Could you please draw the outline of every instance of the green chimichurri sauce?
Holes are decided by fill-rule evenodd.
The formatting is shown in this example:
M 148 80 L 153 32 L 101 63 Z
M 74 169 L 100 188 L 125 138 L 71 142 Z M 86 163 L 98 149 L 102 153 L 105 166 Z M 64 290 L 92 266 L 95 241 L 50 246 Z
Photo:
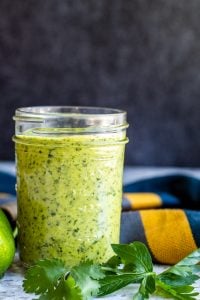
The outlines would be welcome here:
M 119 242 L 119 234 L 122 191 L 122 178 L 125 138 L 121 143 L 117 143 L 118 136 L 110 134 L 104 137 L 98 137 L 94 135 L 54 136 L 35 136 L 29 131 L 27 135 L 17 136 L 16 143 L 17 175 L 18 219 L 20 256 L 23 262 L 30 264 L 39 259 L 57 257 L 63 259 L 67 265 L 74 265 L 84 259 L 89 259 L 99 262 L 103 262 L 110 258 L 113 254 L 110 244 Z

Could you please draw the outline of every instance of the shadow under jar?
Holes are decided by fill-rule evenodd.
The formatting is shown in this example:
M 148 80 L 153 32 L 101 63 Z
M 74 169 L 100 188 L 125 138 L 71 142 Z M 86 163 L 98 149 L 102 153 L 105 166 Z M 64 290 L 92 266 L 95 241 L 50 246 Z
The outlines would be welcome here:
M 30 107 L 17 109 L 15 115 L 16 129 L 14 138 L 16 151 L 18 215 L 17 219 L 20 257 L 23 262 L 28 265 L 39 259 L 46 258 L 61 258 L 67 265 L 72 266 L 83 260 L 88 259 L 98 262 L 103 262 L 110 258 L 113 254 L 110 243 L 119 243 L 119 238 L 122 192 L 122 184 L 125 144 L 127 143 L 126 132 L 127 125 L 125 112 L 117 109 L 86 107 L 47 107 Z

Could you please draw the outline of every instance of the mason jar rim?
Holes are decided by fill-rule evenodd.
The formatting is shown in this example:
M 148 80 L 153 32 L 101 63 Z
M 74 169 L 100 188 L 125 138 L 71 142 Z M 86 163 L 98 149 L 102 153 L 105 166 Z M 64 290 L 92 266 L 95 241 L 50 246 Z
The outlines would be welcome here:
M 70 114 L 90 115 L 96 115 L 94 116 L 103 115 L 111 115 L 122 114 L 126 114 L 126 111 L 120 109 L 96 106 L 56 106 L 53 105 L 49 106 L 35 106 L 21 107 L 16 109 L 16 114 L 30 114 L 49 115 L 51 116 L 56 113 L 56 114 L 60 114 L 65 115 Z
M 15 112 L 15 116 L 13 118 L 15 121 L 32 122 L 40 123 L 46 120 L 47 122 L 51 120 L 60 119 L 69 119 L 67 118 L 81 120 L 85 121 L 92 126 L 103 127 L 115 126 L 114 127 L 128 126 L 126 119 L 127 116 L 126 111 L 114 108 L 86 106 L 31 106 L 29 107 L 25 107 L 17 108 Z

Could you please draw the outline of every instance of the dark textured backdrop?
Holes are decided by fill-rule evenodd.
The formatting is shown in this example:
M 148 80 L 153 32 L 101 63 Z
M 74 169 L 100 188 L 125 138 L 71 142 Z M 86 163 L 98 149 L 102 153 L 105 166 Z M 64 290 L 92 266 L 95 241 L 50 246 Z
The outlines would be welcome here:
M 0 160 L 7 159 L 14 159 L 14 153 L 11 138 L 14 128 L 11 118 L 16 107 L 22 106 L 55 104 L 72 105 L 93 105 L 117 107 L 127 110 L 130 125 L 129 134 L 130 142 L 127 148 L 126 163 L 140 165 L 157 165 L 200 166 L 199 112 L 200 108 L 200 0 L 194 0 L 85 0 L 47 0 L 16 0 L 0 0 L 0 126 L 1 130 L 0 139 Z

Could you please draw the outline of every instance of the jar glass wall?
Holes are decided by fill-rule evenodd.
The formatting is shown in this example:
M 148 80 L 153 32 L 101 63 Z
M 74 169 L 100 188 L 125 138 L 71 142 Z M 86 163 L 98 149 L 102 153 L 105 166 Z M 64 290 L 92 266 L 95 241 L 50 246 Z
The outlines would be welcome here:
M 30 107 L 16 110 L 15 118 L 16 126 L 16 132 L 14 138 L 16 151 L 18 215 L 17 222 L 19 233 L 19 248 L 21 260 L 26 264 L 30 264 L 40 258 L 61 258 L 70 266 L 77 264 L 82 260 L 89 259 L 99 262 L 105 261 L 113 255 L 110 243 L 118 243 L 119 239 L 124 153 L 125 144 L 127 143 L 126 132 L 127 125 L 125 112 L 120 110 L 106 108 L 78 107 Z

